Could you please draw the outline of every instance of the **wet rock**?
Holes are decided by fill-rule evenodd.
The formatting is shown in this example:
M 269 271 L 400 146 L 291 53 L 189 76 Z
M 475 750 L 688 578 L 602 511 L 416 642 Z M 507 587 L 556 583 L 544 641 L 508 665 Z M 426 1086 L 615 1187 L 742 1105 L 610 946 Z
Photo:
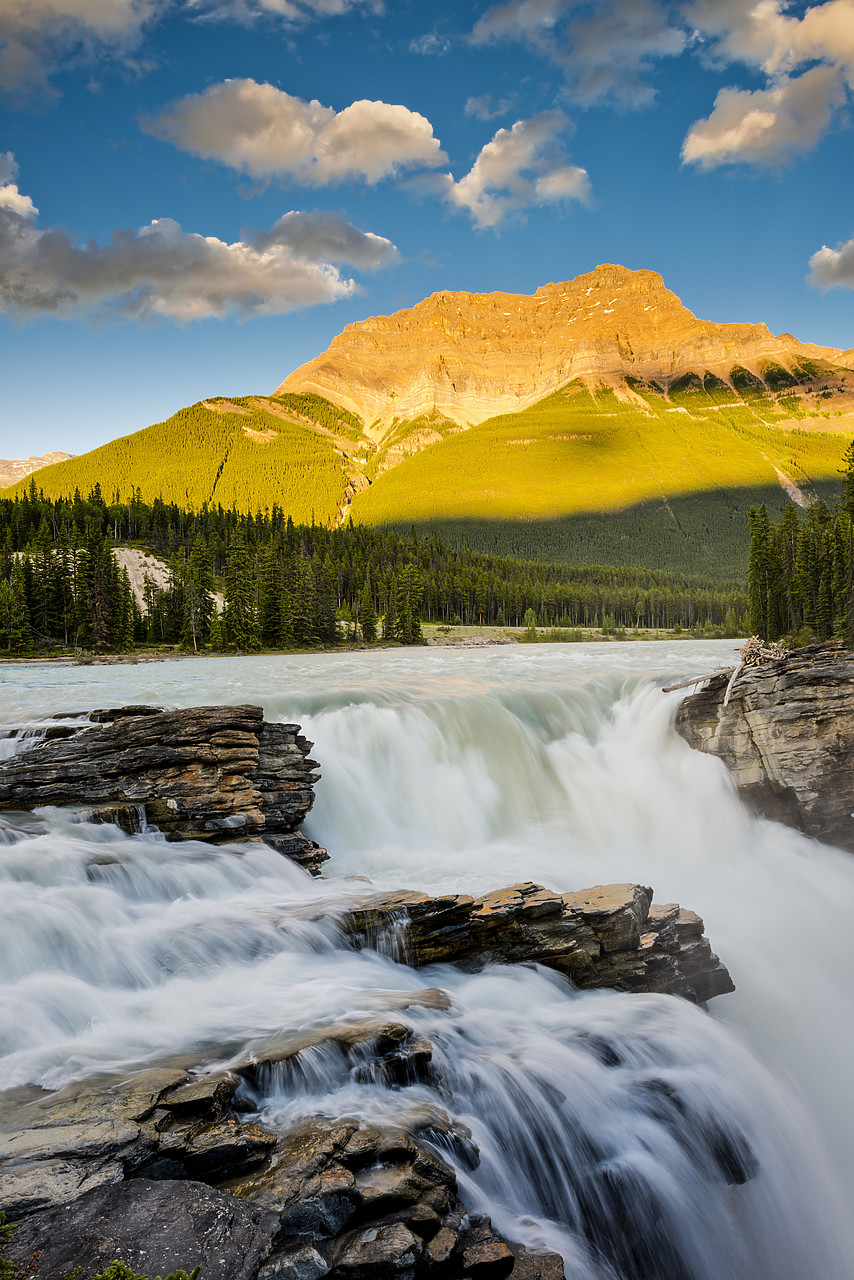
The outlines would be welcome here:
M 401 1023 L 387 1023 L 373 1017 L 359 1022 L 341 1023 L 309 1031 L 269 1038 L 249 1046 L 246 1053 L 232 1063 L 232 1067 L 251 1085 L 261 1087 L 270 1080 L 273 1072 L 285 1066 L 296 1072 L 303 1067 L 302 1056 L 324 1047 L 336 1053 L 343 1069 L 349 1070 L 357 1082 L 404 1086 L 427 1078 L 433 1054 L 433 1043 Z M 447 1007 L 448 1001 L 446 996 L 443 1007 Z
M 700 691 L 684 699 L 677 712 L 676 729 L 691 746 L 718 757 L 727 766 L 743 798 L 759 814 L 798 828 L 820 840 L 854 851 L 854 654 L 843 649 L 840 641 L 794 651 L 784 659 L 745 669 L 735 682 L 727 707 L 722 706 L 728 677 L 716 676 Z
M 432 897 L 412 890 L 373 895 L 351 908 L 341 921 L 341 927 L 357 946 L 387 947 L 388 937 L 394 938 L 403 960 L 415 967 L 437 962 L 452 962 L 474 971 L 492 961 L 540 963 L 563 973 L 578 987 L 673 993 L 701 1003 L 734 988 L 727 970 L 710 949 L 700 917 L 673 904 L 652 907 L 652 889 L 632 884 L 601 886 L 575 893 L 555 894 L 533 883 L 523 883 L 475 899 L 462 894 Z
M 405 1132 L 346 1119 L 333 1120 L 316 1117 L 302 1123 L 280 1138 L 275 1153 L 262 1171 L 228 1184 L 235 1196 L 277 1213 L 282 1239 L 298 1240 L 301 1248 L 309 1245 L 330 1261 L 334 1276 L 405 1275 L 431 1256 L 424 1251 L 446 1230 L 454 1237 L 448 1253 L 455 1247 L 463 1211 L 458 1202 L 455 1174 L 427 1145 Z M 424 1117 L 436 1130 L 442 1126 L 441 1118 L 433 1114 Z M 441 1252 L 441 1242 L 432 1252 Z
M 298 1240 L 289 1243 L 285 1248 L 275 1251 L 268 1261 L 262 1267 L 256 1280 L 318 1280 L 329 1273 L 330 1264 L 324 1254 L 312 1245 Z
M 160 1106 L 177 1115 L 193 1115 L 222 1110 L 230 1102 L 240 1083 L 240 1078 L 234 1072 L 219 1072 L 199 1076 L 177 1087 L 161 1099 Z
M 112 809 L 114 822 L 124 808 L 141 806 L 147 822 L 158 827 L 170 841 L 194 839 L 216 843 L 259 837 L 316 875 L 327 853 L 297 830 L 312 805 L 318 765 L 308 755 L 311 745 L 299 732 L 299 726 L 267 723 L 259 706 L 231 707 L 201 707 L 170 711 L 149 707 L 130 707 L 92 712 L 89 722 L 63 741 L 45 739 L 32 749 L 0 762 L 0 810 L 28 810 L 44 805 L 70 805 Z
M 400 1221 L 370 1226 L 349 1234 L 340 1241 L 336 1249 L 332 1275 L 337 1278 L 350 1277 L 354 1280 L 378 1280 L 382 1277 L 398 1277 L 402 1280 L 414 1276 L 416 1263 L 421 1255 L 422 1247 L 418 1238 Z
M 263 1162 L 276 1146 L 276 1135 L 258 1125 L 240 1122 L 230 1116 L 209 1122 L 205 1120 L 178 1124 L 170 1117 L 157 1125 L 157 1148 L 151 1158 L 135 1168 L 133 1176 L 150 1177 L 185 1177 L 214 1183 L 242 1175 Z
M 150 1277 L 200 1265 L 205 1280 L 254 1280 L 269 1251 L 278 1224 L 276 1217 L 220 1191 L 196 1182 L 135 1180 L 99 1187 L 68 1203 L 43 1210 L 20 1224 L 6 1253 L 13 1262 L 25 1263 L 39 1250 L 38 1280 L 59 1280 L 78 1265 L 86 1276 L 96 1273 L 117 1258 Z
M 513 1280 L 565 1280 L 565 1269 L 563 1259 L 560 1255 L 552 1252 L 533 1252 L 521 1245 L 512 1245 L 515 1261 L 511 1275 Z
M 158 1069 L 135 1074 L 125 1081 L 92 1081 L 71 1086 L 54 1095 L 37 1091 L 19 1099 L 7 1095 L 0 1109 L 0 1207 L 12 1219 L 65 1201 L 92 1187 L 129 1178 L 187 1178 L 216 1182 L 257 1167 L 276 1144 L 276 1136 L 254 1124 L 242 1124 L 232 1116 L 222 1114 L 238 1081 L 228 1073 L 194 1078 L 182 1070 Z

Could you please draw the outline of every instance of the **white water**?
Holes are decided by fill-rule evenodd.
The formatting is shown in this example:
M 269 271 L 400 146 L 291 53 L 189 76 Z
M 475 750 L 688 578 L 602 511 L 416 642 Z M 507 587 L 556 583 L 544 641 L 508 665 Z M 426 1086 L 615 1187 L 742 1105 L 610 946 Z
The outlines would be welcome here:
M 733 646 L 714 644 L 550 646 L 463 652 L 440 650 L 331 657 L 191 660 L 134 667 L 74 668 L 17 667 L 0 673 L 0 725 L 35 724 L 56 712 L 142 701 L 173 705 L 258 701 L 270 718 L 302 722 L 324 774 L 307 831 L 333 852 L 326 883 L 314 882 L 269 850 L 166 845 L 152 836 L 130 837 L 49 811 L 0 834 L 0 1084 L 58 1084 L 81 1075 L 171 1059 L 191 1064 L 226 1058 L 254 1037 L 400 1006 L 404 994 L 437 985 L 452 993 L 453 1009 L 396 1011 L 437 1043 L 438 1083 L 395 1091 L 353 1082 L 328 1053 L 305 1080 L 282 1079 L 261 1102 L 268 1121 L 321 1112 L 405 1118 L 408 1110 L 438 1105 L 470 1127 L 482 1155 L 478 1169 L 458 1168 L 467 1202 L 490 1213 L 509 1234 L 558 1247 L 586 1280 L 844 1280 L 851 1275 L 854 1244 L 842 1205 L 854 1189 L 851 1067 L 854 1032 L 849 904 L 854 902 L 854 858 L 745 815 L 718 763 L 689 750 L 669 728 L 675 699 L 658 691 L 668 678 L 723 666 Z M 618 880 L 639 880 L 700 913 L 739 990 L 712 1003 L 710 1017 L 675 999 L 576 993 L 545 971 L 498 968 L 472 978 L 447 967 L 416 973 L 381 956 L 342 949 L 329 912 L 366 885 L 347 878 L 366 875 L 379 885 L 482 891 L 529 878 L 559 890 Z M 756 1161 L 759 1169 L 743 1186 L 727 1186 L 734 1164 Z

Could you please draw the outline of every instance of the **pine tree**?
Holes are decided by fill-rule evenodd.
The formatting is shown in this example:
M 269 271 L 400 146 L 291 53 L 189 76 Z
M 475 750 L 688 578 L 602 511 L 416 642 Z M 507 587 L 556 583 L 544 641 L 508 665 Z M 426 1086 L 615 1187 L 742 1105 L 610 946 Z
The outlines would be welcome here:
M 182 639 L 187 646 L 191 645 L 196 652 L 207 636 L 214 607 L 212 590 L 213 584 L 209 549 L 203 538 L 197 534 L 185 569 L 183 588 L 183 614 Z
M 21 557 L 16 557 L 12 570 L 8 603 L 7 634 L 7 648 L 15 654 L 22 655 L 32 651 L 32 638 L 26 594 L 24 567 Z
M 358 620 L 364 642 L 372 645 L 377 639 L 377 615 L 374 607 L 369 573 L 366 574 L 360 598 Z
M 225 584 L 225 601 L 223 615 L 223 627 L 227 644 L 239 652 L 255 652 L 261 647 L 255 604 L 255 585 L 253 567 L 243 534 L 239 532 L 233 539 L 228 555 Z

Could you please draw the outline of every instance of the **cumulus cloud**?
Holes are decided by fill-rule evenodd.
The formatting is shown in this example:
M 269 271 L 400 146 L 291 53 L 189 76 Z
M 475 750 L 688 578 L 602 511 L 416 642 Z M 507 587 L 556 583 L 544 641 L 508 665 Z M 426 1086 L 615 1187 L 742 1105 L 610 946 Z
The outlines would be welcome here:
M 708 169 L 727 162 L 774 166 L 815 145 L 847 100 L 848 89 L 854 87 L 854 0 L 832 0 L 807 8 L 799 17 L 789 14 L 787 0 L 695 0 L 685 8 L 686 19 L 694 25 L 706 58 L 719 65 L 737 61 L 760 70 L 767 78 L 766 86 L 753 92 L 730 87 L 719 91 L 711 116 L 694 124 L 685 139 L 682 159 Z
M 0 310 L 17 318 L 98 316 L 157 317 L 186 321 L 215 317 L 279 314 L 352 295 L 358 286 L 335 265 L 345 262 L 356 268 L 373 269 L 395 261 L 398 252 L 389 240 L 358 230 L 331 214 L 292 212 L 281 217 L 270 230 L 231 243 L 185 231 L 173 219 L 159 219 L 137 230 L 117 230 L 108 244 L 78 243 L 60 228 L 39 229 L 38 212 L 31 199 L 9 180 L 0 185 Z M 13 157 L 5 155 L 0 170 L 8 180 L 15 176 Z
M 655 94 L 646 78 L 657 59 L 679 54 L 685 47 L 687 36 L 684 24 L 672 21 L 665 7 L 652 0 L 518 0 L 508 0 L 487 10 L 473 28 L 472 39 L 476 44 L 505 39 L 521 41 L 564 70 L 570 95 L 585 106 L 610 99 L 625 106 L 636 107 L 649 102 Z
M 569 95 L 584 105 L 610 100 L 627 107 L 645 106 L 655 94 L 649 78 L 659 60 L 690 50 L 715 70 L 740 64 L 765 76 L 765 84 L 749 91 L 733 85 L 720 90 L 711 115 L 694 123 L 684 143 L 683 160 L 707 169 L 723 164 L 775 165 L 814 145 L 844 107 L 854 83 L 854 0 L 832 0 L 806 5 L 789 0 L 592 0 L 506 0 L 487 9 L 472 30 L 473 43 L 507 40 L 521 42 L 564 70 Z
M 8 93 L 25 94 L 50 91 L 49 74 L 70 57 L 114 56 L 126 54 L 136 46 L 146 24 L 155 19 L 169 0 L 3 0 L 0 4 L 0 89 Z
M 215 160 L 257 178 L 286 175 L 306 185 L 323 186 L 357 178 L 372 184 L 403 169 L 431 167 L 448 162 L 427 118 L 402 106 L 364 100 L 356 101 L 339 112 L 316 101 L 307 102 L 267 84 L 248 79 L 235 79 L 216 84 L 199 94 L 185 96 L 156 118 L 140 121 L 144 130 L 193 154 Z
M 435 188 L 453 207 L 467 210 L 479 228 L 495 227 L 509 214 L 537 204 L 573 201 L 585 203 L 592 193 L 585 169 L 568 164 L 558 141 L 558 135 L 568 122 L 561 112 L 550 112 L 516 122 L 511 129 L 500 129 L 482 149 L 468 174 L 456 182 L 450 173 L 434 179 Z
M 809 259 L 810 273 L 808 280 L 810 284 L 825 289 L 835 287 L 854 288 L 854 236 L 847 242 L 834 249 L 824 246 Z
M 796 152 L 810 149 L 826 129 L 834 109 L 844 101 L 844 87 L 835 68 L 818 66 L 798 77 L 781 79 L 772 88 L 754 91 L 725 88 L 718 93 L 712 113 L 692 126 L 683 144 L 682 155 L 684 161 L 708 169 L 727 163 L 751 163 L 758 166 L 780 165 Z

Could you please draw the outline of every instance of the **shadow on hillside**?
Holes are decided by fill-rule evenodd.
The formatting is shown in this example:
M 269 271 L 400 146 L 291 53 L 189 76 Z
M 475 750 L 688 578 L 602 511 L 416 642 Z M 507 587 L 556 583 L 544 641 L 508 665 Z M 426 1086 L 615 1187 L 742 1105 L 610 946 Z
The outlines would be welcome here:
M 438 533 L 449 543 L 464 541 L 477 551 L 516 558 L 591 564 L 613 564 L 709 575 L 724 578 L 746 576 L 749 544 L 747 513 L 750 507 L 765 503 L 772 518 L 777 519 L 789 500 L 783 490 L 777 485 L 707 491 L 662 502 L 649 501 L 620 512 L 536 520 L 498 520 L 466 519 L 415 523 L 420 536 Z M 841 486 L 832 480 L 814 484 L 811 494 L 832 503 Z M 393 526 L 407 533 L 412 524 L 400 524 Z

